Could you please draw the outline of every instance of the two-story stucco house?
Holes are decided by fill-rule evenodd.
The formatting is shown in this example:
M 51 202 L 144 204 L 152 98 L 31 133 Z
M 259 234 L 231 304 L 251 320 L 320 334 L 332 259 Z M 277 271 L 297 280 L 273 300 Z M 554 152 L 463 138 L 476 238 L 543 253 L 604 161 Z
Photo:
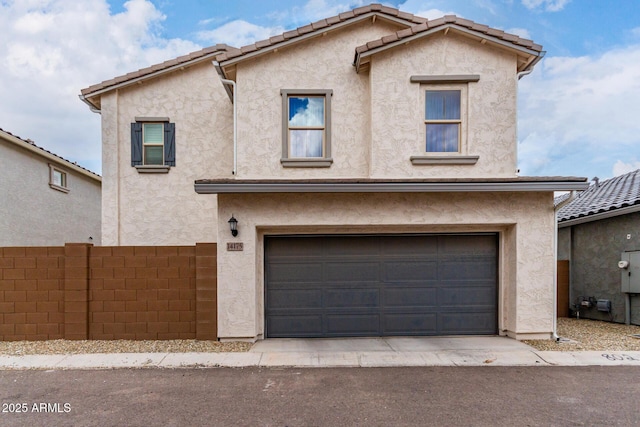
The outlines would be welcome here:
M 78 243 L 83 242 L 101 245 L 101 180 L 100 176 L 37 145 L 33 141 L 21 138 L 7 131 L 0 129 L 0 247 L 17 246 L 58 246 L 67 243 Z
M 554 331 L 555 217 L 552 192 L 587 188 L 585 178 L 517 176 L 516 102 L 518 78 L 530 72 L 543 55 L 541 45 L 455 16 L 429 20 L 374 3 L 238 49 L 220 45 L 83 89 L 81 99 L 102 114 L 103 162 L 103 241 L 108 245 L 218 243 L 218 336 L 222 339 L 257 339 L 271 337 L 304 337 L 501 334 L 521 339 L 549 338 Z

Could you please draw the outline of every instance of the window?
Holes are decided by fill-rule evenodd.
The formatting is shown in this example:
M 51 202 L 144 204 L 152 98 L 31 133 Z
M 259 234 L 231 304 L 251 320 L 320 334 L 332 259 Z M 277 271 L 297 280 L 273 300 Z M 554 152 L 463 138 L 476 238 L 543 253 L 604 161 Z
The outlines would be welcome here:
M 461 92 L 458 90 L 426 90 L 425 100 L 426 152 L 460 152 L 461 121 Z
M 283 151 L 281 164 L 287 167 L 329 167 L 332 161 L 330 157 L 331 147 L 331 138 L 330 115 L 332 90 L 281 90 L 283 101 Z
M 53 165 L 49 164 L 50 171 L 49 178 L 49 183 L 50 187 L 56 190 L 61 191 L 66 193 L 70 191 L 67 186 L 67 173 Z
M 136 122 L 131 124 L 131 165 L 135 167 L 140 173 L 167 173 L 171 166 L 175 166 L 175 123 L 168 123 L 169 118 L 148 118 L 143 117 L 136 118 Z
M 143 164 L 148 165 L 164 165 L 164 133 L 163 124 L 155 123 L 143 123 L 142 127 L 143 145 Z

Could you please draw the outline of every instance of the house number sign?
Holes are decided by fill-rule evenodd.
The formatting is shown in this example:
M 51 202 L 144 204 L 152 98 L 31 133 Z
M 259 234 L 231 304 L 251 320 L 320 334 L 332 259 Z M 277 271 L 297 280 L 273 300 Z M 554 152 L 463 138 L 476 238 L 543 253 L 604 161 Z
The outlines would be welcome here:
M 227 251 L 243 251 L 243 243 L 241 242 L 228 242 L 227 245 Z

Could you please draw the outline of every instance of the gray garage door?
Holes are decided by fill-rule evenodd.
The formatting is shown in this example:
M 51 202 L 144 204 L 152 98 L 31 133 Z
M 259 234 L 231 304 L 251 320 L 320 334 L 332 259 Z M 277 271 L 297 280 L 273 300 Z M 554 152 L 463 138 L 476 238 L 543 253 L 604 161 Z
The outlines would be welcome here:
M 289 236 L 267 237 L 265 241 L 265 315 L 266 337 L 315 337 L 497 334 L 497 236 L 493 234 L 454 234 L 449 235 L 315 236 Z

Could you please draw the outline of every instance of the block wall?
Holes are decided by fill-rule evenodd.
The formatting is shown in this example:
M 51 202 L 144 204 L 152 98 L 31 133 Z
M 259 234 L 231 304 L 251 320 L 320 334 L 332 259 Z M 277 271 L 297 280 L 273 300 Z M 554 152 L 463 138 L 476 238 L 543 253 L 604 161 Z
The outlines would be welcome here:
M 68 244 L 63 247 L 0 248 L 0 340 L 97 339 L 126 339 L 139 340 L 188 339 L 217 340 L 217 303 L 216 244 L 206 243 L 193 246 L 163 246 L 94 247 L 87 244 Z

